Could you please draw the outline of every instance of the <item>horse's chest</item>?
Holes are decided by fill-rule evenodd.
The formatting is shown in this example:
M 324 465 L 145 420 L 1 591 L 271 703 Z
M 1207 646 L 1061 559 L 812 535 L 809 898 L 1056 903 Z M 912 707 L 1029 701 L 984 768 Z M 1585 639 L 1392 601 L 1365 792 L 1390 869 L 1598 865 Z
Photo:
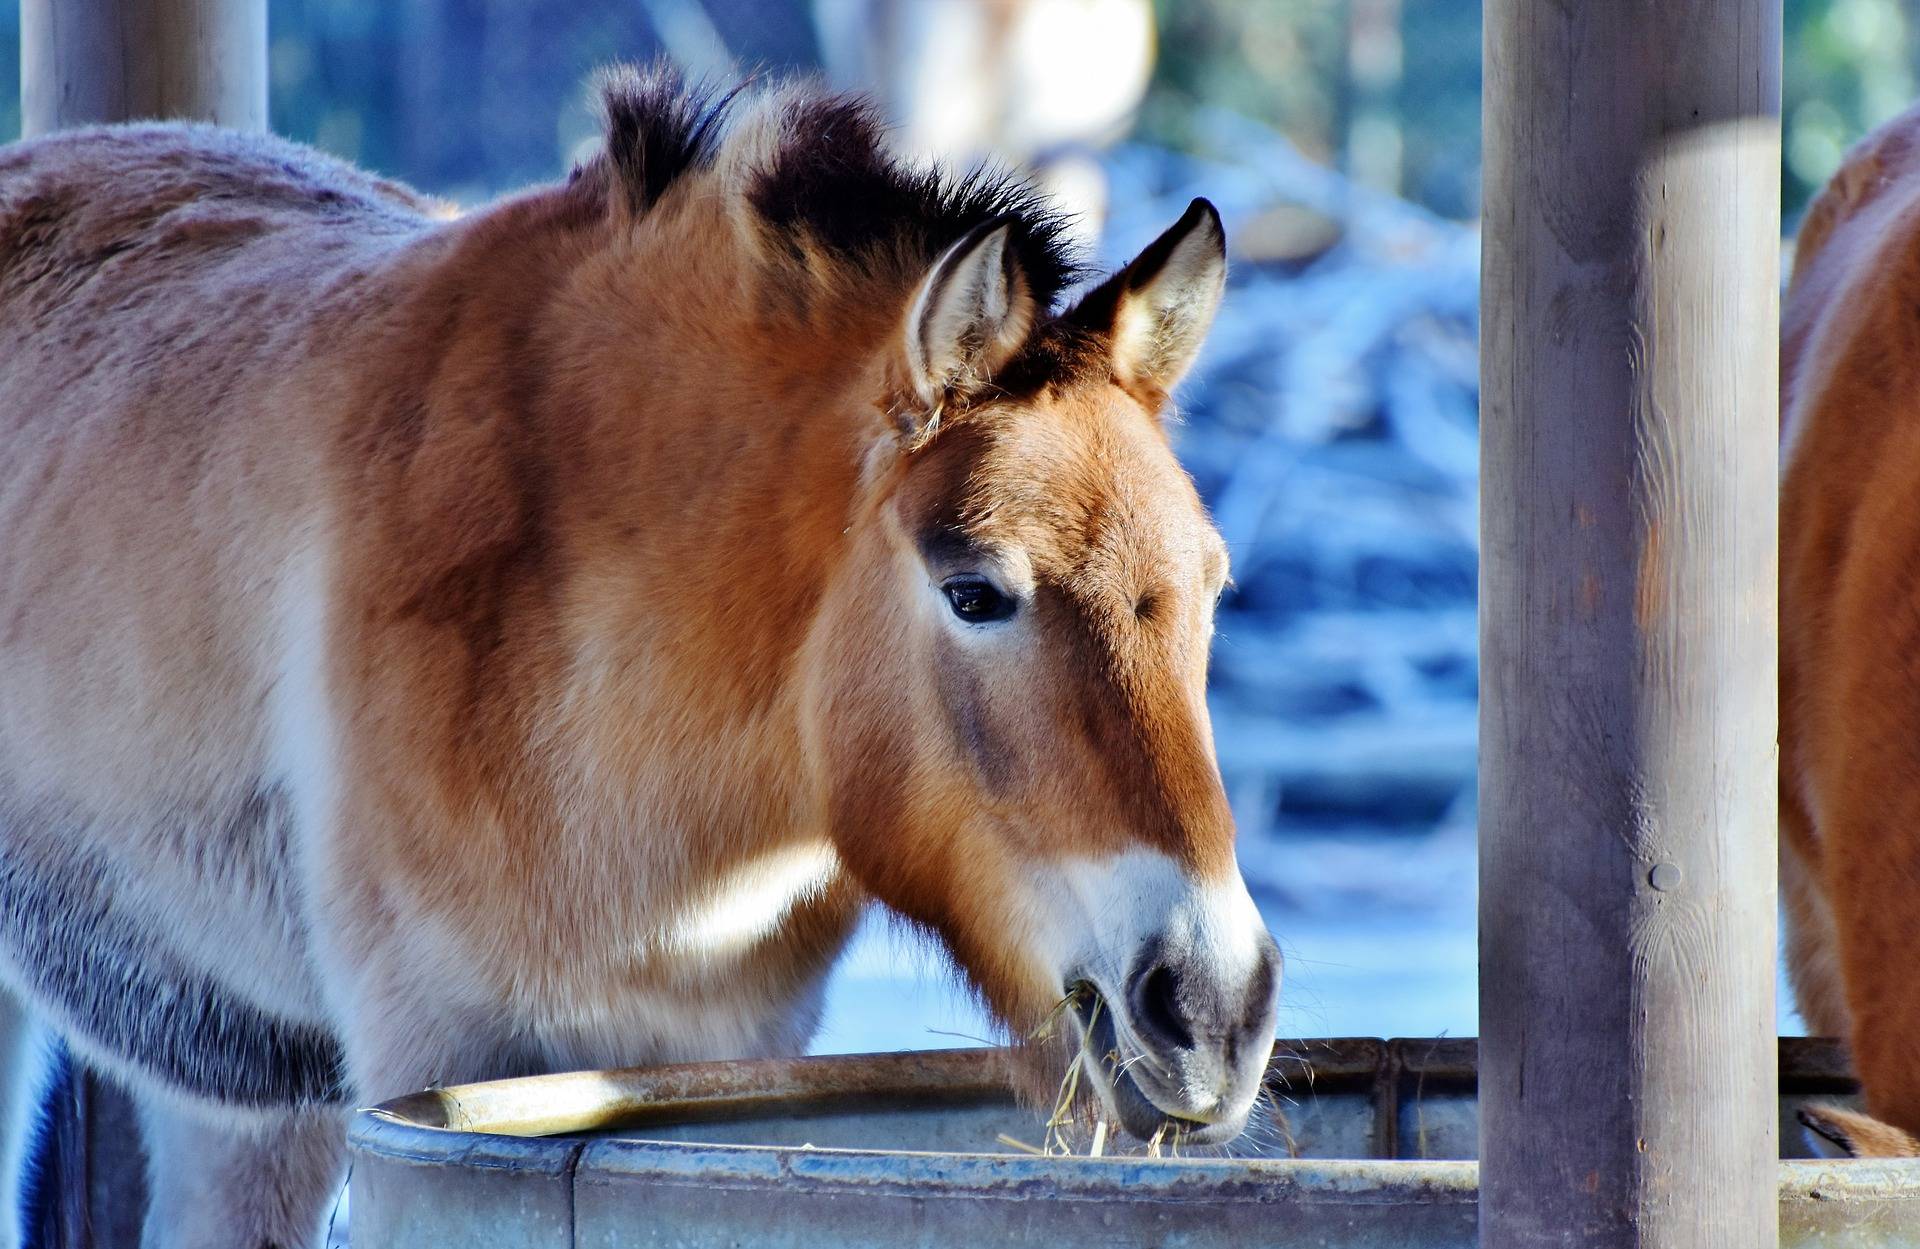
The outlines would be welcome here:
M 771 851 L 680 890 L 637 888 L 625 915 L 609 916 L 605 930 L 588 941 L 599 949 L 562 958 L 557 990 L 538 1005 L 533 1030 L 543 1038 L 549 1061 L 563 1066 L 604 1066 L 791 1053 L 805 1046 L 817 1021 L 820 985 L 851 931 L 859 904 L 829 846 L 810 844 Z
M 772 850 L 728 869 L 675 898 L 660 899 L 650 911 L 662 921 L 649 925 L 656 959 L 669 968 L 722 965 L 751 951 L 754 947 L 776 936 L 795 912 L 826 892 L 840 875 L 837 854 L 826 844 L 805 843 Z

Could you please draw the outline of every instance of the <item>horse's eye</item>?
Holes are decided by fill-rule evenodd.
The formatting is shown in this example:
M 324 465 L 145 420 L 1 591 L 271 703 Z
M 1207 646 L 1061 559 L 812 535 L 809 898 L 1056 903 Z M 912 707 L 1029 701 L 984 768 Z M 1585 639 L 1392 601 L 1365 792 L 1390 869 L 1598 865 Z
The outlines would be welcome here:
M 1014 614 L 1015 602 L 984 578 L 976 576 L 954 577 L 942 584 L 942 589 L 955 616 L 966 623 L 988 623 L 1007 619 Z

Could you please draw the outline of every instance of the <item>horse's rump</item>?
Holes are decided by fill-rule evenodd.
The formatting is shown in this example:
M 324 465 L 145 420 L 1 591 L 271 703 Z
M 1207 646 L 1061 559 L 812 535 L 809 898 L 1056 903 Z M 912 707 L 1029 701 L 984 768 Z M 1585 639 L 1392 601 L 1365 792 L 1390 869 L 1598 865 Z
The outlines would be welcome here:
M 1781 842 L 1789 969 L 1803 1015 L 1815 1030 L 1846 1036 L 1872 1112 L 1908 1133 L 1920 1131 L 1919 996 L 1910 972 L 1920 953 L 1920 753 L 1920 510 L 1913 505 L 1920 476 L 1920 212 L 1920 111 L 1911 111 L 1860 143 L 1818 199 L 1802 229 L 1782 325 L 1783 484 L 1781 510 Z M 1816 1130 L 1866 1152 L 1884 1149 L 1872 1133 L 1842 1131 L 1829 1122 Z

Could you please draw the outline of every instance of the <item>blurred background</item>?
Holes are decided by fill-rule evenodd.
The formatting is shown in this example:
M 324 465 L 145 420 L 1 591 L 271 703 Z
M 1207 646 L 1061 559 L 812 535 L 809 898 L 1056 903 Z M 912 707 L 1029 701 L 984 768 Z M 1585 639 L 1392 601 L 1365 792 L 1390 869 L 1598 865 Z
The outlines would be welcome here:
M 1104 266 L 1124 261 L 1202 193 L 1223 210 L 1235 262 L 1229 295 L 1206 355 L 1182 394 L 1176 444 L 1231 544 L 1237 587 L 1222 605 L 1211 690 L 1222 768 L 1240 822 L 1242 863 L 1256 898 L 1290 957 L 1281 1032 L 1294 1035 L 1470 1035 L 1476 1030 L 1474 818 L 1477 355 L 1480 10 L 1464 0 L 270 0 L 271 116 L 275 130 L 465 203 L 562 174 L 597 138 L 587 76 L 608 60 L 670 58 L 693 75 L 723 78 L 744 69 L 812 72 L 877 95 L 909 156 L 1020 164 L 1080 214 L 1083 245 Z M 1788 230 L 1852 141 L 1908 103 L 1920 63 L 1920 0 L 1787 0 L 1783 204 Z M 834 980 L 820 1049 L 964 1045 L 990 1028 L 925 947 L 876 918 Z M 18 6 L 0 2 L 0 142 L 18 135 Z M 1783 991 L 1782 1030 L 1799 1030 Z

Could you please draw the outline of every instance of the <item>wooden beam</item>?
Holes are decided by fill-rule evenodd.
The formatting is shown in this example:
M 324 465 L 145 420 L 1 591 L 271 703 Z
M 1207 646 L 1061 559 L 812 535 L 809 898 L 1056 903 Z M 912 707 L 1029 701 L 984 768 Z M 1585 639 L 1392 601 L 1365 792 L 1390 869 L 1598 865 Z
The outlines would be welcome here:
M 1781 0 L 1665 0 L 1657 5 L 1486 0 L 1485 17 L 1481 656 L 1481 1243 L 1484 1249 L 1609 1246 L 1763 1249 L 1776 1245 L 1775 959 L 1776 505 Z
M 46 1249 L 139 1249 L 146 1202 L 145 1162 L 137 1113 L 127 1093 L 83 1068 L 75 1070 L 69 1097 L 50 1120 L 51 1165 L 60 1197 L 47 1212 L 46 1224 L 35 1229 Z
M 266 6 L 264 0 L 21 0 L 22 128 L 27 137 L 73 126 L 148 118 L 201 120 L 243 129 L 264 130 L 267 123 Z

